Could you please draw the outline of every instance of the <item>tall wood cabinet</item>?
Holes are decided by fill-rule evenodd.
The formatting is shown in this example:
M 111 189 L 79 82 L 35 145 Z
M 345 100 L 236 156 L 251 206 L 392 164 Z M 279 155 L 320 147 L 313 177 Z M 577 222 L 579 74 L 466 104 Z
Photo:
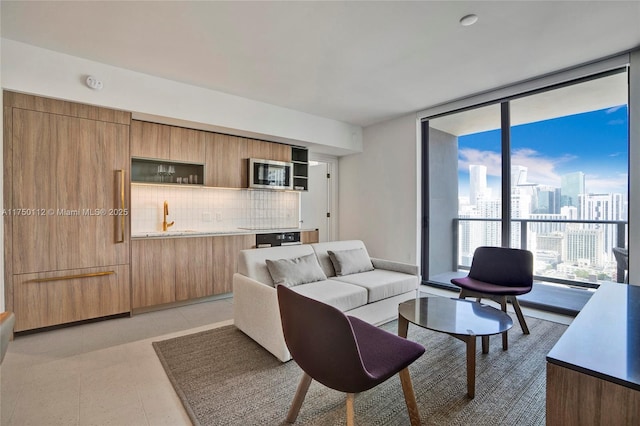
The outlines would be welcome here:
M 4 136 L 5 171 L 4 196 L 5 218 L 5 282 L 8 308 L 16 313 L 16 331 L 20 331 L 130 311 L 128 201 L 129 147 L 129 113 L 32 96 L 4 92 L 5 131 Z

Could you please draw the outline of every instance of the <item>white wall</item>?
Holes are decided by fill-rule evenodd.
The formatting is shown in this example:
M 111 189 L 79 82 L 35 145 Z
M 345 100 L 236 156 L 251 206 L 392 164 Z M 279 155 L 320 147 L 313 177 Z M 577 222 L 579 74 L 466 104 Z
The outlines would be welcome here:
M 340 180 L 339 185 L 339 239 L 360 239 L 364 241 L 371 256 L 376 257 L 418 264 L 420 235 L 419 230 L 419 211 L 421 196 L 418 182 L 420 177 L 420 145 L 418 141 L 418 124 L 415 113 L 392 120 L 367 127 L 363 131 L 364 152 L 341 157 L 339 161 Z
M 44 49 L 7 39 L 2 39 L 2 54 L 1 61 L 3 89 L 97 105 L 155 116 L 165 117 L 210 125 L 221 128 L 247 132 L 273 140 L 316 144 L 321 152 L 323 146 L 351 152 L 362 152 L 362 129 L 357 126 L 239 97 L 120 68 Z M 102 81 L 105 87 L 100 91 L 93 91 L 85 85 L 87 75 L 93 75 Z

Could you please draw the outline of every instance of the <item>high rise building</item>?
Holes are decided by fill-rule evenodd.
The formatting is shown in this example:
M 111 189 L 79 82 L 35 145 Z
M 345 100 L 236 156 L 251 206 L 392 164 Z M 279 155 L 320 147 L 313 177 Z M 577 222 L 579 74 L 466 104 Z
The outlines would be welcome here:
M 469 175 L 470 179 L 469 192 L 469 203 L 476 206 L 478 198 L 486 196 L 487 192 L 487 181 L 486 174 L 487 170 L 486 166 L 482 165 L 469 165 Z
M 513 165 L 511 168 L 511 187 L 523 185 L 527 184 L 527 176 L 528 168 L 524 166 L 517 165 Z
M 583 172 L 576 172 L 567 174 L 561 176 L 561 206 L 569 206 L 578 207 L 579 201 L 578 196 L 585 193 L 585 176 Z
M 565 261 L 587 266 L 597 266 L 603 263 L 604 241 L 602 229 L 584 229 L 576 228 L 574 229 L 567 229 L 566 236 L 566 257 Z
M 623 195 L 618 193 L 609 194 L 587 194 L 579 196 L 579 210 L 581 220 L 606 221 L 625 221 L 625 205 Z M 592 229 L 603 229 L 603 237 L 604 251 L 610 260 L 612 256 L 612 248 L 617 245 L 617 235 L 618 227 L 613 224 L 590 224 L 585 226 Z
M 560 214 L 560 201 L 561 199 L 560 188 L 539 185 L 536 189 L 537 194 L 536 203 L 533 209 L 532 213 L 545 214 Z

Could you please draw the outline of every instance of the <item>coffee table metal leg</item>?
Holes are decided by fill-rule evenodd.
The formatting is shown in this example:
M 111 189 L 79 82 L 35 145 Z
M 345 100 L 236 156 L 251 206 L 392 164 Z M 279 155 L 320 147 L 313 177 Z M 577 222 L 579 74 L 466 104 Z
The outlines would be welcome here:
M 406 338 L 408 333 L 408 323 L 410 322 L 401 315 L 399 315 L 398 318 L 398 336 Z

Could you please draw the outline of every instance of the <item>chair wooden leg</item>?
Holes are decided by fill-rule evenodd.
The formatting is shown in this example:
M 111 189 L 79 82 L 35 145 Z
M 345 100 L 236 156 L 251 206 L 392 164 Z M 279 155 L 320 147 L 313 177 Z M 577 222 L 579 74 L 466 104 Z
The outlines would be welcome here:
M 518 301 L 516 297 L 511 295 L 510 299 L 524 334 L 530 334 L 528 327 L 526 323 L 525 319 Z
M 419 412 L 408 368 L 405 368 L 399 372 L 400 377 L 406 404 L 410 420 L 411 426 L 418 426 L 421 424 Z
M 304 401 L 307 392 L 311 383 L 312 379 L 308 374 L 304 373 L 300 381 L 293 401 L 288 413 L 286 420 L 287 423 L 295 423 L 300 409 Z
M 346 404 L 346 422 L 347 426 L 353 426 L 355 425 L 354 416 L 354 400 L 355 394 L 353 393 L 347 393 Z

